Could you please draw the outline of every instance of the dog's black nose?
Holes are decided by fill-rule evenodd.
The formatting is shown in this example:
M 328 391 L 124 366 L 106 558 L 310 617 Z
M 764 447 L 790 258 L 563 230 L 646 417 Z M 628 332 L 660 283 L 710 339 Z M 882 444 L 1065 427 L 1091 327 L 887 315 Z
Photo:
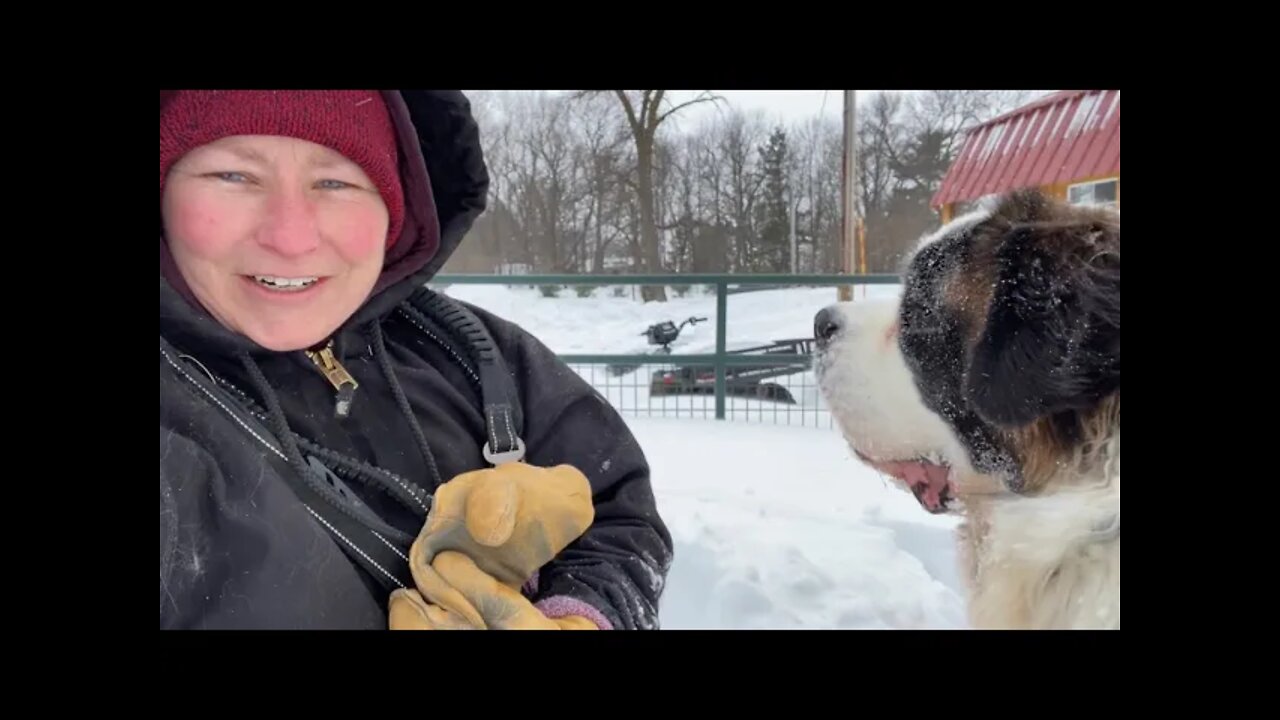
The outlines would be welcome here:
M 838 314 L 834 312 L 829 308 L 824 308 L 816 314 L 814 324 L 814 330 L 815 338 L 820 342 L 824 343 L 829 341 L 835 337 L 839 332 L 841 328 Z

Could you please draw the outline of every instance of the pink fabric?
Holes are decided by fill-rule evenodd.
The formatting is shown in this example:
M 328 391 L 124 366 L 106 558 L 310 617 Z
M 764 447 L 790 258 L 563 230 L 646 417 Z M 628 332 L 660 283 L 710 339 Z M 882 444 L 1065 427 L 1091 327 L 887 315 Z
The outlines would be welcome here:
M 547 617 L 553 619 L 573 615 L 585 617 L 602 630 L 612 630 L 613 626 L 603 614 L 594 607 L 582 601 L 566 596 L 552 596 L 535 603 L 535 607 Z M 521 590 L 526 597 L 532 598 L 538 591 L 539 572 L 535 572 L 533 576 L 522 586 Z
M 584 617 L 592 622 L 601 630 L 612 630 L 613 627 L 606 617 L 598 610 L 585 602 L 566 596 L 553 596 L 540 601 L 534 605 L 539 610 L 547 617 L 553 619 L 574 615 Z

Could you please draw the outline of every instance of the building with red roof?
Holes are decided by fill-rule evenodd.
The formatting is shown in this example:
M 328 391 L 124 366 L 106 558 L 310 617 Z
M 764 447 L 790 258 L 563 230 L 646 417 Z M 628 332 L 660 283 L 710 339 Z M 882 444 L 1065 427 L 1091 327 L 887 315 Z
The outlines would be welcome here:
M 1120 92 L 1115 90 L 1060 91 L 968 130 L 963 147 L 930 203 L 946 222 L 963 213 L 984 197 L 1029 187 L 1039 188 L 1054 196 L 1076 204 L 1103 204 L 1120 207 Z

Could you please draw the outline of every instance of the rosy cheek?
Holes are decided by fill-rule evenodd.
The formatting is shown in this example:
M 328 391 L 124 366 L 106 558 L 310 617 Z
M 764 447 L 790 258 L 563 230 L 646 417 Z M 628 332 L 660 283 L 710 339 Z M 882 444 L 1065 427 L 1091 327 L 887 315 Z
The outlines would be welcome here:
M 235 241 L 235 235 L 227 225 L 232 216 L 218 203 L 197 198 L 185 198 L 170 206 L 168 214 L 168 229 L 171 242 L 179 243 L 191 254 L 208 258 L 223 255 Z
M 334 209 L 331 237 L 339 254 L 349 263 L 354 265 L 367 261 L 384 250 L 386 244 L 387 218 L 386 211 L 376 206 L 349 206 Z

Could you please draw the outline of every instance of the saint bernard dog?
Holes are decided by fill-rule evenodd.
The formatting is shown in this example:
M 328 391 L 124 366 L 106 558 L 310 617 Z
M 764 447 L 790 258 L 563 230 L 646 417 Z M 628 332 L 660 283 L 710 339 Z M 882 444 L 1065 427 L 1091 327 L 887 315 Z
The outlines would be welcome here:
M 901 296 L 889 303 L 862 301 L 829 305 L 815 315 L 816 369 L 821 391 L 854 454 L 912 493 L 927 512 L 960 514 L 959 542 L 971 627 L 982 629 L 1120 629 L 1120 221 L 1118 210 L 1068 205 L 1029 189 L 1009 194 L 925 237 L 906 263 Z

